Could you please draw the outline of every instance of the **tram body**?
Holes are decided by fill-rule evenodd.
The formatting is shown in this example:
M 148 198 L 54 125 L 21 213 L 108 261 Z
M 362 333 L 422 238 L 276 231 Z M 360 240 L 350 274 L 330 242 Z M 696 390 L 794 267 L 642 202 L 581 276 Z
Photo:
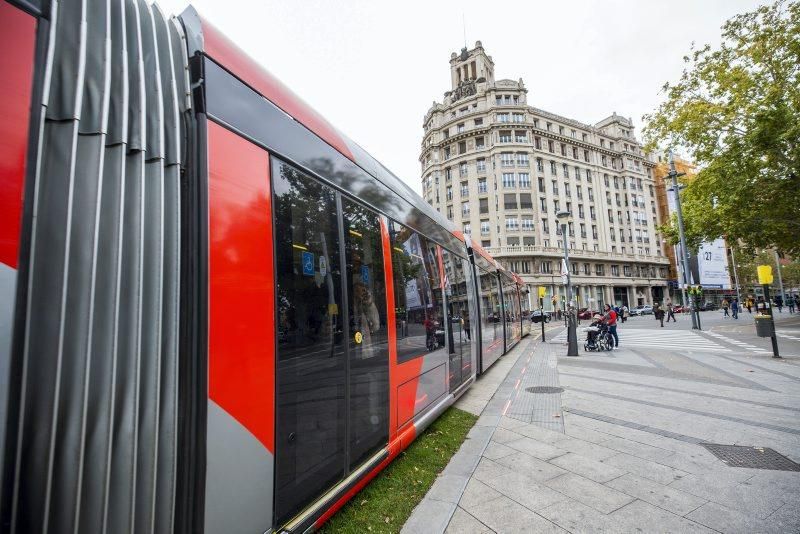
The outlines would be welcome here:
M 350 141 L 191 9 L 171 20 L 143 0 L 0 0 L 1 87 L 0 200 L 0 325 L 0 442 L 2 462 L 0 517 L 3 532 L 305 532 L 319 527 L 530 330 L 527 293 L 520 277 L 506 270 L 354 142 Z

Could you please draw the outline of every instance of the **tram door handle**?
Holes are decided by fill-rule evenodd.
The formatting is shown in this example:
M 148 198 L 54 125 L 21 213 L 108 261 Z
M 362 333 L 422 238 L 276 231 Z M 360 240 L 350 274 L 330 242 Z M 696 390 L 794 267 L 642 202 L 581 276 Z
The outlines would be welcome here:
M 296 437 L 296 433 L 292 432 L 288 435 L 288 437 L 287 441 L 290 443 L 294 442 Z

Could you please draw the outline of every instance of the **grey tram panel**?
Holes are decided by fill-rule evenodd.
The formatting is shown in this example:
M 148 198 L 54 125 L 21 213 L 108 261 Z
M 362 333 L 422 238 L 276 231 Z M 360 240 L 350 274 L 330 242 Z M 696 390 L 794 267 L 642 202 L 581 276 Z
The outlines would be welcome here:
M 28 157 L 36 168 L 33 201 L 30 256 L 22 259 L 29 267 L 24 340 L 20 357 L 23 374 L 20 398 L 12 405 L 19 415 L 17 439 L 10 469 L 14 472 L 10 515 L 12 533 L 70 530 L 82 532 L 169 531 L 173 526 L 177 423 L 177 352 L 179 241 L 180 113 L 186 109 L 186 58 L 178 28 L 151 7 L 135 0 L 70 0 L 52 3 L 50 11 L 52 74 L 44 79 L 44 121 L 32 127 L 41 140 L 38 152 Z M 169 63 L 166 73 L 157 68 L 160 61 Z

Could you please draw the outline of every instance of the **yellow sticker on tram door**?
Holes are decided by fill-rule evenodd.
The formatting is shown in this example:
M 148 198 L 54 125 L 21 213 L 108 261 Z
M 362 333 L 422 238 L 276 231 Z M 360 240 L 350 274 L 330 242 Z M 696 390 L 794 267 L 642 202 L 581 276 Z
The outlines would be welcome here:
M 363 334 L 359 331 L 357 331 L 354 336 L 354 341 L 355 339 L 356 344 L 360 344 L 362 342 L 363 338 Z

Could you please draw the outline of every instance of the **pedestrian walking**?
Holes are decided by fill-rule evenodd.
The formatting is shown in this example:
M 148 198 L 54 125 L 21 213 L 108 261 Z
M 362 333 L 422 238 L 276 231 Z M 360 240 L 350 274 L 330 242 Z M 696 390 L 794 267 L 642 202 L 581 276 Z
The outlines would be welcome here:
M 654 307 L 654 311 L 655 319 L 660 322 L 660 326 L 664 328 L 664 314 L 665 316 L 664 310 L 657 302 Z
M 779 311 L 779 313 L 782 313 L 782 308 L 784 304 L 783 301 L 782 297 L 779 295 L 775 297 L 774 301 Z
M 673 322 L 677 322 L 676 319 L 674 311 L 674 306 L 672 302 L 671 301 L 667 303 L 667 317 L 666 322 L 670 322 L 670 318 Z
M 745 306 L 750 314 L 752 313 L 752 309 L 754 304 L 752 297 L 748 297 L 746 300 L 746 302 Z
M 734 319 L 738 319 L 739 308 L 739 304 L 738 299 L 734 298 L 731 305 L 731 310 L 733 318 Z
M 619 338 L 617 332 L 617 314 L 612 308 L 609 304 L 605 304 L 604 311 L 604 322 L 608 325 L 610 333 L 614 340 L 614 348 L 617 349 L 619 345 Z
M 790 294 L 787 298 L 787 302 L 786 302 L 789 309 L 790 314 L 794 313 L 795 309 L 796 299 L 791 295 Z
M 721 303 L 721 304 L 723 311 L 723 317 L 729 317 L 729 304 L 727 300 L 728 299 L 723 299 Z
M 621 310 L 622 318 L 622 322 L 624 323 L 626 322 L 630 315 L 630 311 L 627 305 L 623 305 Z

